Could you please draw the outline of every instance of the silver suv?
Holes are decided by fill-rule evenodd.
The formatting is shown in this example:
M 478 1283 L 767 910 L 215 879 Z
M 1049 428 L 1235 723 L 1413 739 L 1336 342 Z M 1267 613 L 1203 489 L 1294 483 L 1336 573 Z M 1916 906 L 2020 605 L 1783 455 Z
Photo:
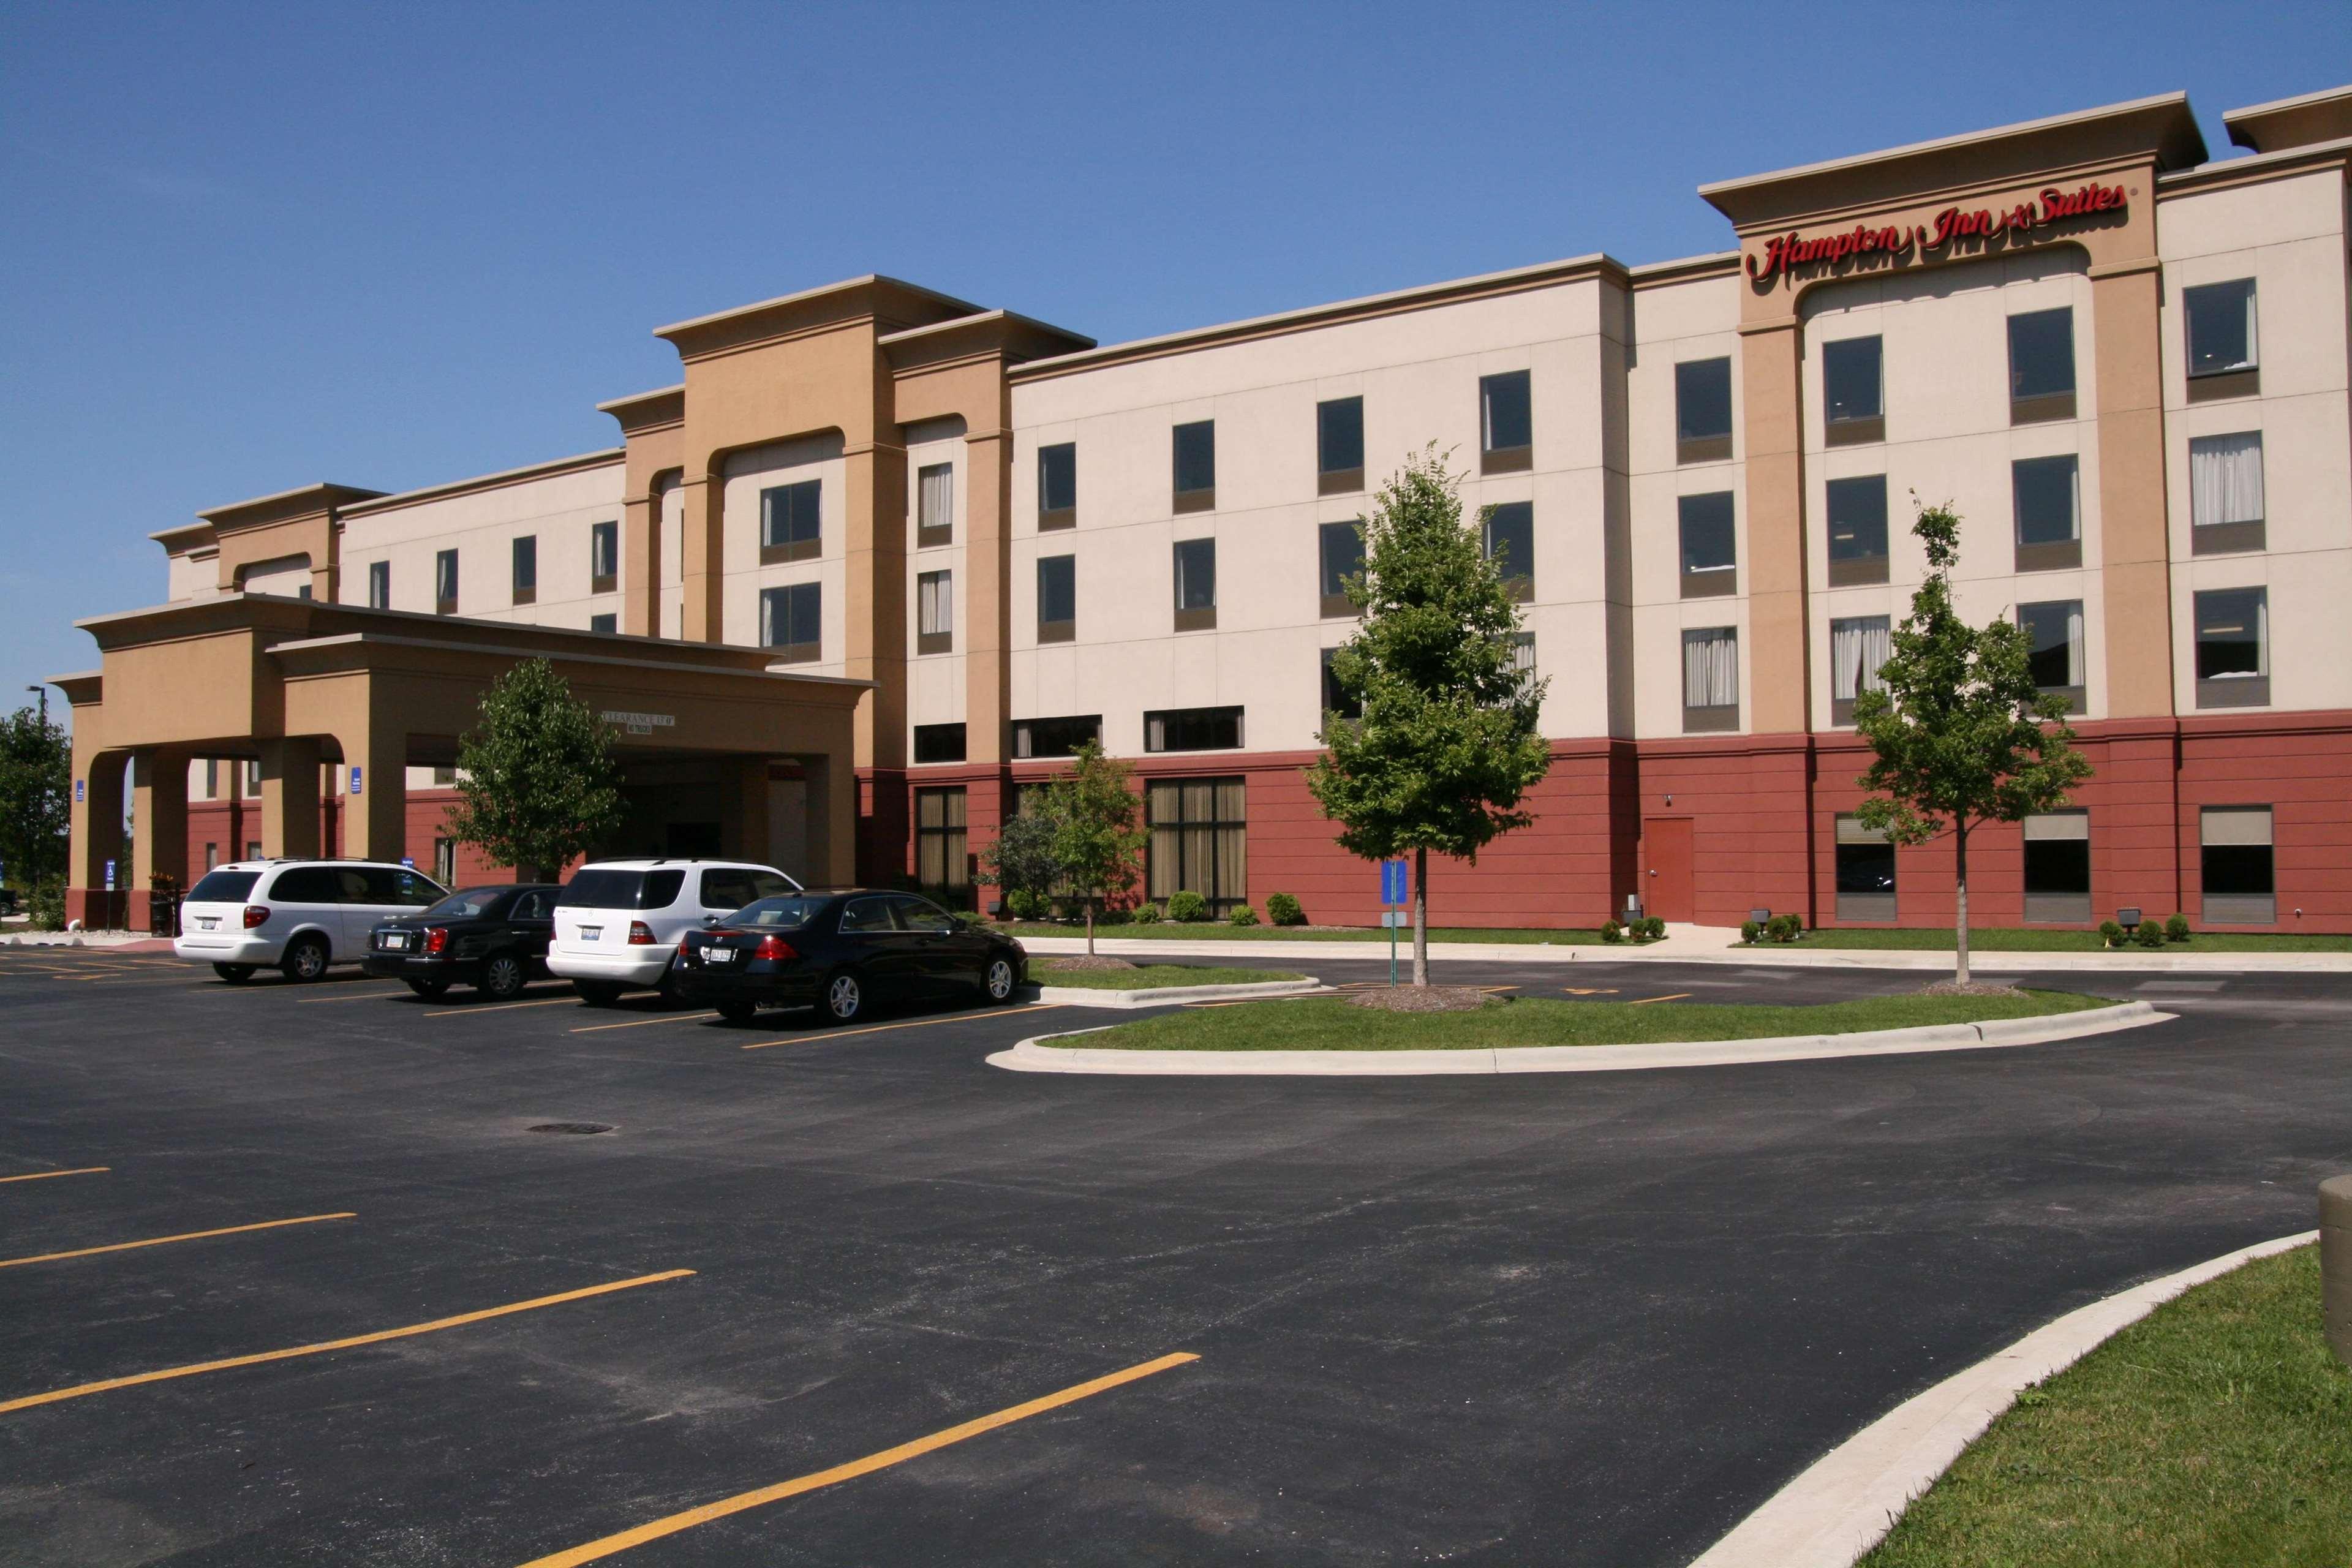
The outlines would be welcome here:
M 446 889 L 411 868 L 398 865 L 349 860 L 268 860 L 230 863 L 210 870 L 191 889 L 181 907 L 179 931 L 173 951 L 183 960 L 211 964 L 225 981 L 243 984 L 260 967 L 279 967 L 292 981 L 320 980 L 331 963 L 360 962 L 365 954 L 368 933 L 376 923 L 416 911 L 446 897 Z

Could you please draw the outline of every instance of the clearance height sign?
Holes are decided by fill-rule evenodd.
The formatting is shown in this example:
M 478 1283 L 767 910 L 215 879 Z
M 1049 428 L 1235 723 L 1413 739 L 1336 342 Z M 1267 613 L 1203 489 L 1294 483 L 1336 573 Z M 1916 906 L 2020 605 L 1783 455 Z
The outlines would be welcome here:
M 1769 238 L 1761 251 L 1750 251 L 1744 259 L 1747 274 L 1760 284 L 1803 268 L 1836 266 L 1858 257 L 1881 257 L 1891 262 L 1950 249 L 1960 242 L 2038 237 L 2041 232 L 2100 214 L 2125 210 L 2129 200 L 2125 187 L 2091 184 L 2069 192 L 2053 188 L 2005 208 L 1945 207 L 1930 223 L 1898 226 L 1859 225 L 1848 230 L 1808 236 L 1794 231 Z

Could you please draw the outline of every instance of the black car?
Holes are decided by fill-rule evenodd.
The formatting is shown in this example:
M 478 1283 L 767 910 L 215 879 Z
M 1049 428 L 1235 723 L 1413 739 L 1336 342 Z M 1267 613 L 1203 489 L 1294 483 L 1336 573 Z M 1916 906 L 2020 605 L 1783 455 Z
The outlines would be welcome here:
M 473 985 L 492 1000 L 510 1000 L 532 980 L 545 977 L 554 902 L 561 888 L 549 884 L 485 886 L 461 890 L 414 915 L 382 922 L 370 931 L 361 965 L 370 976 L 402 980 L 420 996 L 436 1000 L 454 984 Z
M 835 1023 L 850 1023 L 881 999 L 917 999 L 974 994 L 991 1003 L 1009 1000 L 1024 977 L 1025 952 L 1018 942 L 997 931 L 966 923 L 924 898 L 905 892 L 856 889 L 807 891 L 760 900 L 682 939 L 673 972 L 677 995 L 692 1004 L 714 1006 L 729 1022 L 747 1022 L 760 1007 L 818 1006 Z

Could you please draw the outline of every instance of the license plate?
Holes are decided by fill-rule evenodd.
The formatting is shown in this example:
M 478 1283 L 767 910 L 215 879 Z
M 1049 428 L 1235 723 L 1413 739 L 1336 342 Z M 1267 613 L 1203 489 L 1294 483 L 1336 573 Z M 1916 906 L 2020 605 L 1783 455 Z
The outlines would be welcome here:
M 703 955 L 707 963 L 733 963 L 738 955 L 734 949 L 716 946 L 705 949 Z
M 583 925 L 579 929 L 581 938 L 586 942 L 597 942 L 601 937 L 603 926 Z
M 198 928 L 203 931 L 212 931 L 217 929 L 219 922 L 217 917 L 200 917 L 197 921 Z
M 381 945 L 388 950 L 404 950 L 408 945 L 408 936 L 404 933 L 388 933 L 382 938 Z

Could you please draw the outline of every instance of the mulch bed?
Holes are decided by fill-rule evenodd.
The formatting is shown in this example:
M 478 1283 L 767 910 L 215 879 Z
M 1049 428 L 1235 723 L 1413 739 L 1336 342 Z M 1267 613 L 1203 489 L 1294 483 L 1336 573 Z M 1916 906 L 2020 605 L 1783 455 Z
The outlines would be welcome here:
M 1492 996 L 1474 986 L 1420 986 L 1402 985 L 1356 993 L 1346 998 L 1353 1005 L 1379 1010 L 1404 1013 L 1431 1013 L 1476 1010 L 1490 1004 L 1501 1005 L 1504 999 Z

